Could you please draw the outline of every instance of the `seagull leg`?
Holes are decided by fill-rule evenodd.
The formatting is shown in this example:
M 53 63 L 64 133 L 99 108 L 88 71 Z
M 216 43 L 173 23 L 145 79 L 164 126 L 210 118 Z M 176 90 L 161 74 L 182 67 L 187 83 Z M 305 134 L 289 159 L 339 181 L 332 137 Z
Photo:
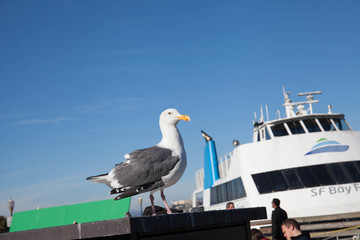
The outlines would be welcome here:
M 149 197 L 150 197 L 152 211 L 152 215 L 155 216 L 156 214 L 154 203 L 154 197 L 152 193 L 151 192 Z
M 164 194 L 162 189 L 161 192 L 161 197 L 163 201 L 167 211 L 167 214 L 172 214 L 172 212 L 170 208 L 171 207 L 169 207 Z

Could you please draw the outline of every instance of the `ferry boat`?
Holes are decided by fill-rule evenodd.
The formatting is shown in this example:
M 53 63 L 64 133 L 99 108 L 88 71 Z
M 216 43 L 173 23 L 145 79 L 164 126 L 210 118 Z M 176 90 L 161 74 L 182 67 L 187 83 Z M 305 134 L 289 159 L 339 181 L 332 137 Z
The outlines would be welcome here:
M 299 102 L 291 102 L 290 93 L 283 89 L 284 99 L 285 117 L 281 118 L 279 113 L 275 120 L 264 120 L 262 110 L 259 121 L 254 120 L 253 139 L 252 143 L 240 144 L 235 139 L 233 151 L 218 159 L 214 140 L 206 133 L 202 132 L 206 142 L 204 153 L 204 168 L 195 172 L 196 188 L 193 192 L 192 200 L 194 209 L 201 207 L 206 211 L 225 209 L 226 202 L 233 201 L 236 208 L 256 207 L 265 206 L 267 210 L 267 215 L 269 220 L 272 211 L 271 202 L 273 198 L 281 199 L 281 207 L 287 211 L 289 217 L 315 216 L 356 212 L 360 212 L 360 132 L 353 130 L 345 119 L 345 114 L 332 113 L 332 105 L 328 106 L 327 113 L 313 113 L 313 104 L 320 102 L 314 99 L 314 95 L 321 94 L 321 91 L 299 93 L 298 96 L 305 96 L 307 100 Z

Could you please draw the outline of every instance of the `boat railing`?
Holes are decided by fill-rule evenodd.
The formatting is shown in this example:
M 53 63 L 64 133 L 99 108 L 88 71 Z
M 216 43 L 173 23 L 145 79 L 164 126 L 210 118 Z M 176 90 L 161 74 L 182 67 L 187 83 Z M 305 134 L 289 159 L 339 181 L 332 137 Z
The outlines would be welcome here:
M 204 185 L 204 168 L 202 168 L 200 169 L 195 172 L 196 184 L 196 188 L 198 189 L 203 187 Z
M 218 164 L 219 176 L 220 178 L 224 178 L 227 176 L 229 168 L 230 168 L 232 155 L 233 155 L 233 152 L 231 152 L 223 156 L 218 159 Z M 204 168 L 201 168 L 195 172 L 196 186 L 197 189 L 203 187 L 204 185 Z
M 231 160 L 233 152 L 231 152 L 227 154 L 218 159 L 218 165 L 220 178 L 223 178 L 227 176 L 228 172 L 231 162 Z

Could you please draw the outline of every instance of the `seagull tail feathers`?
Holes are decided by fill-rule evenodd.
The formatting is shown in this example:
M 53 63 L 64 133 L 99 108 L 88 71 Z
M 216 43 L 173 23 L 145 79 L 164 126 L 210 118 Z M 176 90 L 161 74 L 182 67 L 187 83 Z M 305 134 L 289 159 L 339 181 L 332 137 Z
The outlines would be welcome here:
M 97 183 L 103 183 L 108 184 L 109 180 L 108 182 L 107 177 L 108 174 L 103 174 L 99 175 L 93 176 L 86 178 L 86 180 L 90 180 Z

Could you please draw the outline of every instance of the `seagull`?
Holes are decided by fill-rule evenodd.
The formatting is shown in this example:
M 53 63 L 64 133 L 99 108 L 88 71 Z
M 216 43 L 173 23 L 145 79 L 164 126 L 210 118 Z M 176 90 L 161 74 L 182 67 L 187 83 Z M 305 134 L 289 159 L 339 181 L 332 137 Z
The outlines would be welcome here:
M 109 173 L 89 177 L 86 179 L 98 183 L 103 183 L 107 185 L 111 188 L 110 194 L 120 194 L 113 200 L 117 200 L 146 192 L 150 192 L 150 198 L 153 215 L 156 215 L 155 210 L 153 193 L 159 190 L 168 214 L 172 213 L 167 203 L 164 193 L 164 189 L 173 185 L 180 179 L 186 167 L 186 154 L 181 134 L 176 126 L 180 120 L 190 121 L 190 117 L 179 113 L 176 109 L 171 108 L 164 111 L 160 114 L 159 121 L 160 129 L 162 134 L 162 138 L 160 142 L 152 147 L 136 150 L 124 156 L 124 161 L 116 165 Z

